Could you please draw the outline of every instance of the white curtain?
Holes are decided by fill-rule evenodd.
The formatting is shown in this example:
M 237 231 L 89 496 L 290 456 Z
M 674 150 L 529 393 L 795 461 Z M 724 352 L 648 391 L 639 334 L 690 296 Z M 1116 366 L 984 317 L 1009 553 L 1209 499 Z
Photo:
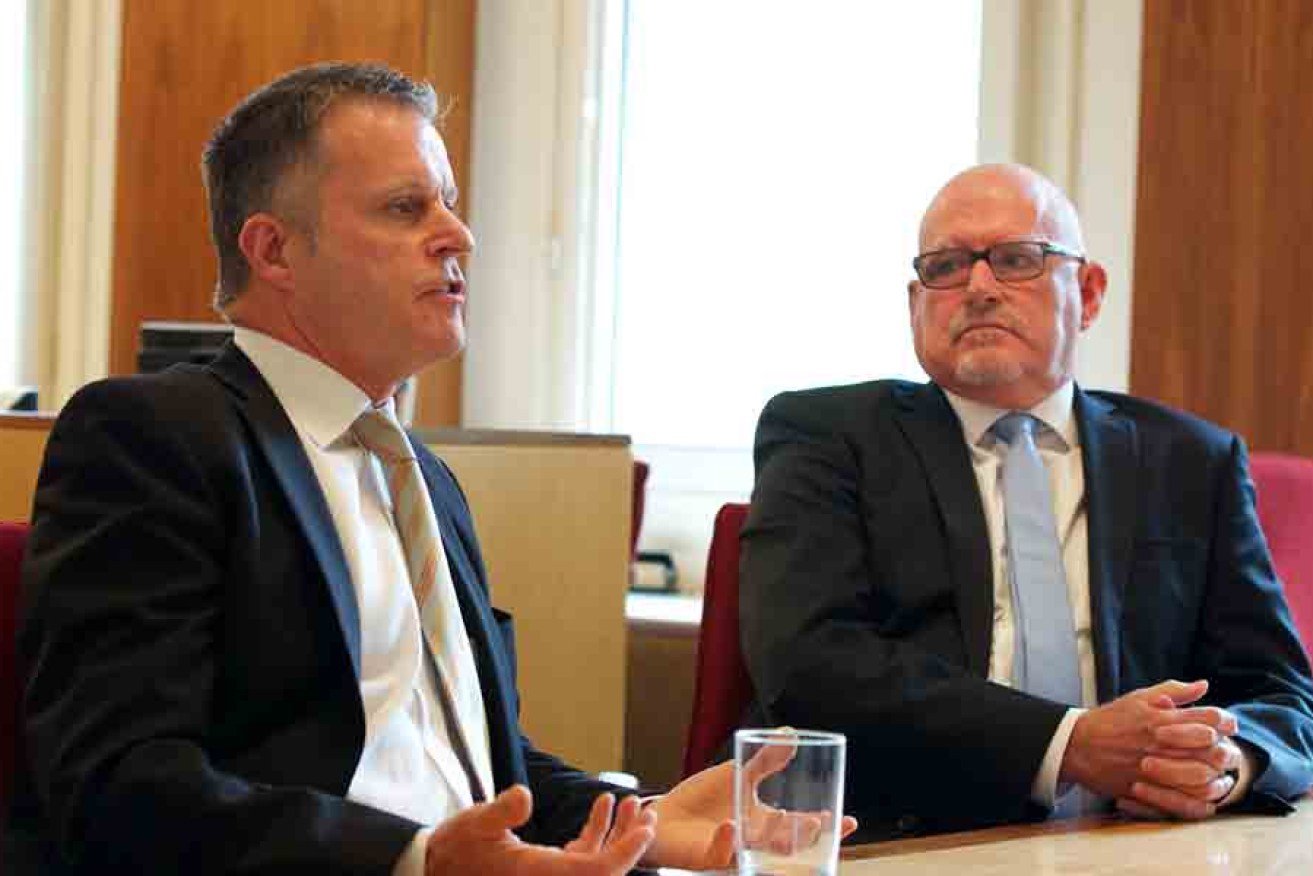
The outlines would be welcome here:
M 1082 217 L 1088 252 L 1108 269 L 1109 287 L 1102 314 L 1083 342 L 1078 375 L 1084 385 L 1126 391 L 1129 381 L 1131 297 L 1138 145 L 1142 0 L 989 0 L 985 7 L 981 91 L 980 160 L 1026 162 L 1050 177 L 1072 197 Z
M 57 409 L 81 384 L 107 374 L 109 338 L 119 65 L 122 14 L 120 0 L 34 0 L 29 13 L 30 53 L 34 66 L 29 122 L 32 139 L 28 154 L 27 233 L 23 288 L 26 324 L 34 328 L 24 350 L 24 371 L 36 378 L 43 409 Z

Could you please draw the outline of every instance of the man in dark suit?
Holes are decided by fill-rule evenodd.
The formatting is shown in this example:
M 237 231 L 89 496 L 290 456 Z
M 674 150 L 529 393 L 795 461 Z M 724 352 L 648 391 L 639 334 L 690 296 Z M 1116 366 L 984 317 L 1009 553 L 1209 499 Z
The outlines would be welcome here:
M 781 394 L 762 413 L 755 444 L 757 478 L 743 540 L 741 619 L 746 662 L 766 721 L 844 731 L 851 747 L 847 801 L 869 839 L 957 830 L 1096 809 L 1109 803 L 1140 817 L 1206 818 L 1227 807 L 1280 813 L 1313 782 L 1313 682 L 1258 524 L 1242 440 L 1187 414 L 1116 393 L 1083 391 L 1072 382 L 1077 337 L 1096 319 L 1105 293 L 1106 272 L 1085 256 L 1077 214 L 1061 191 L 1037 173 L 1018 166 L 983 166 L 954 177 L 936 196 L 923 219 L 909 302 L 915 348 L 930 384 L 888 381 Z M 1049 575 L 1031 575 L 1038 553 L 1013 553 L 1030 534 L 1026 502 L 1009 503 L 1011 453 L 1002 418 L 1011 413 L 1033 438 L 1013 442 L 1033 465 L 1048 541 Z M 1036 592 L 1060 604 L 1056 622 L 1041 626 L 1037 612 L 1019 607 Z M 1035 691 L 1062 663 L 1070 667 L 1065 697 Z M 1046 638 L 1056 658 L 1028 656 Z
M 534 748 L 519 732 L 510 620 L 489 607 L 484 568 L 465 499 L 447 467 L 397 427 L 392 399 L 399 384 L 425 365 L 461 350 L 465 289 L 458 261 L 474 243 L 454 211 L 455 191 L 431 88 L 382 67 L 336 64 L 297 70 L 248 97 L 219 127 L 205 153 L 205 172 L 220 273 L 216 306 L 236 327 L 235 341 L 211 365 L 91 384 L 68 403 L 53 430 L 37 488 L 18 649 L 27 674 L 24 707 L 29 776 L 9 826 L 9 872 L 55 873 L 621 873 L 636 863 L 723 867 L 731 855 L 732 772 L 723 765 L 691 779 L 647 807 Z M 366 420 L 398 438 L 395 448 L 372 444 Z

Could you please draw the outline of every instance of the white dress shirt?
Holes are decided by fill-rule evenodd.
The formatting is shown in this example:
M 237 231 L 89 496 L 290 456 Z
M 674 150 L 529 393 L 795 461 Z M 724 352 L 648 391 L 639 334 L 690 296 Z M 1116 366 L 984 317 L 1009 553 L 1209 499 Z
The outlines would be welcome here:
M 1073 406 L 1074 386 L 1069 382 L 1028 411 L 1048 428 L 1036 430 L 1036 445 L 1048 474 L 1075 633 L 1084 707 L 1098 703 L 1090 615 L 1088 538 L 1083 464 Z M 988 679 L 1011 686 L 1015 644 L 1013 610 L 1008 572 L 1002 470 L 1002 463 L 1007 447 L 989 431 L 996 419 L 1010 412 L 944 392 L 961 422 L 980 493 L 989 536 L 993 575 L 993 619 Z M 1057 795 L 1058 774 L 1069 738 L 1082 709 L 1069 709 L 1057 729 L 1032 783 L 1031 797 L 1037 803 L 1051 808 Z
M 418 610 L 412 593 L 404 550 L 393 521 L 390 496 L 379 461 L 358 443 L 349 428 L 372 403 L 362 390 L 323 363 L 264 334 L 238 326 L 234 340 L 270 386 L 295 429 L 324 494 L 346 560 L 359 611 L 361 639 L 361 694 L 366 720 L 366 739 L 346 798 L 432 826 L 473 803 L 469 782 L 450 742 L 430 660 L 426 658 Z M 472 760 L 485 788 L 493 788 L 486 721 L 481 728 L 465 728 Z M 394 870 L 397 874 L 422 873 L 426 831 L 420 831 Z M 475 677 L 472 690 L 453 691 L 453 697 L 482 697 Z

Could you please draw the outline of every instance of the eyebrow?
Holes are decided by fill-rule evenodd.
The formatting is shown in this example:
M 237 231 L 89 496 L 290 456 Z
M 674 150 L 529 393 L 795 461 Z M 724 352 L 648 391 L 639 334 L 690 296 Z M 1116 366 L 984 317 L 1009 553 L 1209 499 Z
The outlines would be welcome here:
M 418 191 L 428 192 L 436 187 L 412 178 L 407 180 L 399 181 L 385 187 L 382 191 L 384 197 L 389 198 L 404 195 L 414 194 Z M 445 203 L 449 205 L 454 204 L 458 201 L 460 193 L 458 187 L 453 183 L 447 182 L 436 186 L 439 195 Z

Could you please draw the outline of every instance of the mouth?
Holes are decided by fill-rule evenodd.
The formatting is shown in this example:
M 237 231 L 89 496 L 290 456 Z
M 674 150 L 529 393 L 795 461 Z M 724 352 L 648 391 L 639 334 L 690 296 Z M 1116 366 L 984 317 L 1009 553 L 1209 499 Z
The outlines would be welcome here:
M 419 297 L 435 297 L 463 305 L 466 300 L 466 288 L 463 280 L 444 281 L 438 283 L 422 285 L 419 292 Z
M 982 331 L 987 332 L 1012 334 L 1016 334 L 1015 330 L 1010 326 L 1002 323 L 992 322 L 983 322 L 968 325 L 959 330 L 954 336 L 954 340 L 960 340 L 968 336 Z

